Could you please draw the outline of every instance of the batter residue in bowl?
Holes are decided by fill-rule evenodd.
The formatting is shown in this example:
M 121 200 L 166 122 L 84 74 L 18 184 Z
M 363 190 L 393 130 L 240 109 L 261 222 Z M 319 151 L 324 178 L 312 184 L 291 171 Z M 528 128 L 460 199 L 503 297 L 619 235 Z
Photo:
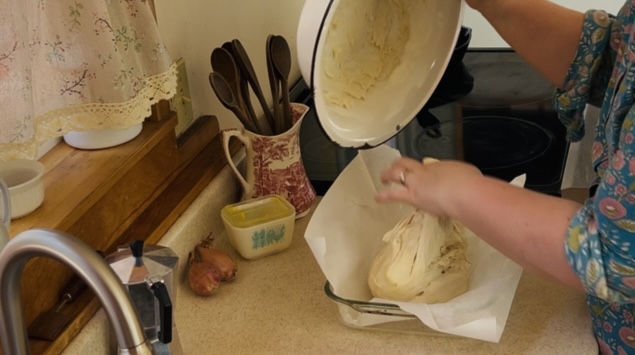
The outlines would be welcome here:
M 335 11 L 328 32 L 323 51 L 321 79 L 323 84 L 325 99 L 332 104 L 346 109 L 364 99 L 377 83 L 386 80 L 400 63 L 410 36 L 410 14 L 416 3 L 426 0 L 415 1 L 401 0 L 343 0 Z

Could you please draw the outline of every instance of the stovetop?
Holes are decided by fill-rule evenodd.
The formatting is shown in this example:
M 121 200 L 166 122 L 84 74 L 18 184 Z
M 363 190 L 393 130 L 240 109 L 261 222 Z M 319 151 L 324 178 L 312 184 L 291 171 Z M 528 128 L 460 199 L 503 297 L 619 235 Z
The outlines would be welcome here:
M 449 67 L 431 99 L 407 126 L 385 144 L 398 149 L 402 155 L 421 160 L 427 156 L 439 159 L 458 159 L 473 163 L 485 174 L 509 181 L 520 174 L 527 173 L 526 188 L 553 195 L 559 195 L 568 145 L 565 139 L 565 129 L 559 121 L 551 103 L 554 88 L 512 50 L 473 50 L 466 52 L 461 66 Z M 357 149 L 340 147 L 327 137 L 320 126 L 312 101 L 311 93 L 304 81 L 299 81 L 292 90 L 293 101 L 306 103 L 311 109 L 303 120 L 300 139 L 303 163 L 311 181 L 319 195 L 323 195 L 344 168 L 357 155 Z

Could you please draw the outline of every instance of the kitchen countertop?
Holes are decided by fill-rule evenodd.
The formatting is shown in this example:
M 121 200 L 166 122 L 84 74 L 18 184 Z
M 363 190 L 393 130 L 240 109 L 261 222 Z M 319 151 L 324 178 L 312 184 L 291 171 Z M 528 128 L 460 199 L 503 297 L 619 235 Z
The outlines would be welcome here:
M 527 273 L 522 274 L 502 338 L 498 344 L 469 339 L 353 329 L 340 323 L 336 305 L 323 292 L 325 279 L 304 238 L 304 233 L 315 207 L 309 215 L 296 221 L 292 245 L 281 253 L 254 260 L 242 259 L 231 247 L 225 237 L 219 215 L 220 208 L 233 200 L 238 190 L 229 171 L 225 170 L 199 197 L 160 243 L 170 247 L 180 256 L 185 256 L 197 242 L 205 237 L 208 229 L 217 234 L 216 247 L 226 251 L 238 262 L 238 272 L 236 280 L 221 286 L 215 295 L 207 298 L 194 295 L 185 281 L 181 282 L 177 297 L 175 320 L 179 337 L 185 354 L 292 354 L 355 353 L 444 354 L 459 353 L 484 354 L 598 354 L 598 348 L 591 332 L 591 322 L 586 310 L 583 295 Z M 107 354 L 107 318 L 101 309 L 63 354 Z M 181 271 L 184 276 L 184 257 L 181 257 Z

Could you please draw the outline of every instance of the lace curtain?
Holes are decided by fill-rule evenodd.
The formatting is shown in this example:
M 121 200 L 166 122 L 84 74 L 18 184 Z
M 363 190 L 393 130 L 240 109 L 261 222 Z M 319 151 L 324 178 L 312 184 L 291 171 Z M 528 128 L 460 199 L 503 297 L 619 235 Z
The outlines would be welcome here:
M 123 129 L 139 124 L 150 115 L 151 104 L 172 97 L 176 90 L 176 66 L 169 57 L 162 42 L 148 2 L 144 0 L 0 0 L 0 161 L 20 158 L 35 159 L 39 146 L 51 138 L 59 137 L 70 131 L 82 131 L 108 128 Z

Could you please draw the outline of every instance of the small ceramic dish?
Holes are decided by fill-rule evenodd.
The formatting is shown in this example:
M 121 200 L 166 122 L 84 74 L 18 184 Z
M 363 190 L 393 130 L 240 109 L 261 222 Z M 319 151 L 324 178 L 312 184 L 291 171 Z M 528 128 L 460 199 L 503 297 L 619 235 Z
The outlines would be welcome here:
M 298 62 L 303 77 L 312 90 L 317 116 L 322 127 L 331 140 L 343 147 L 373 147 L 383 143 L 394 136 L 411 121 L 429 99 L 439 83 L 451 58 L 462 22 L 464 7 L 463 0 L 433 0 L 429 1 L 409 0 L 388 1 L 380 0 L 307 0 L 301 13 L 297 34 Z
M 3 239 L 8 233 L 9 228 L 10 230 L 10 220 L 11 222 L 10 209 L 10 195 L 7 184 L 5 183 L 4 179 L 0 178 L 0 235 L 0 241 L 5 241 L 9 239 Z M 4 243 L 0 243 L 0 245 L 4 245 Z M 3 231 L 6 234 L 2 234 Z
M 44 197 L 44 186 L 43 182 L 44 166 L 40 162 L 33 160 L 12 160 L 8 161 L 0 162 L 0 176 L 5 182 L 8 187 L 10 197 L 11 219 L 20 218 L 32 212 L 42 204 Z
M 87 131 L 73 131 L 69 132 L 63 136 L 65 143 L 75 148 L 89 150 L 103 149 L 117 146 L 129 142 L 138 136 L 142 130 L 142 122 L 131 127 L 124 129 L 102 129 Z
M 221 215 L 229 241 L 242 257 L 249 259 L 253 259 L 279 252 L 289 247 L 293 237 L 296 209 L 285 199 L 278 195 L 269 195 L 225 206 L 221 211 Z

